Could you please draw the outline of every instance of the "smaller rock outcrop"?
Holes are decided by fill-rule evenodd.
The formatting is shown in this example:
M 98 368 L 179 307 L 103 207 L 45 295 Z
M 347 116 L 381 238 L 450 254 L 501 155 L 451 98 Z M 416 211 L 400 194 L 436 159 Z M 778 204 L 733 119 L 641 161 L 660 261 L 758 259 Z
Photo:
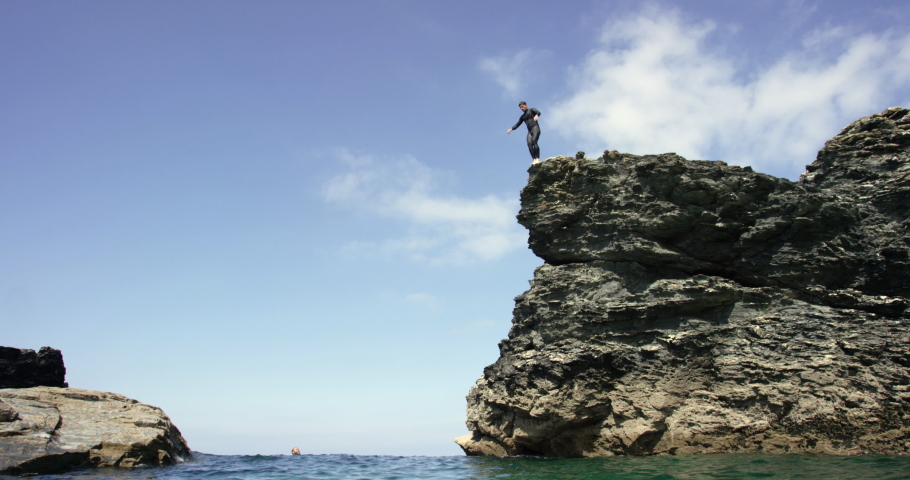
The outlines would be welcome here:
M 141 403 L 118 394 L 77 389 L 49 387 L 0 389 L 0 474 L 53 473 L 79 467 L 131 467 L 143 465 L 154 466 L 170 465 L 190 456 L 189 448 L 179 431 L 161 409 Z
M 33 350 L 0 346 L 0 388 L 24 388 L 40 386 L 66 387 L 65 376 L 66 370 L 64 365 L 62 353 L 58 350 L 47 346 L 43 347 L 37 352 Z

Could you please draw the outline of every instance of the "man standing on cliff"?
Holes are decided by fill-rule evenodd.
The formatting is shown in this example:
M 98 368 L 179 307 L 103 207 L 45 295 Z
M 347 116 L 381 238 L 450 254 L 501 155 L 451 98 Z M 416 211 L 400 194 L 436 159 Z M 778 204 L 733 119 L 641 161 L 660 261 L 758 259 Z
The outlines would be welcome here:
M 533 160 L 531 165 L 540 163 L 540 150 L 537 144 L 540 134 L 540 129 L 537 121 L 541 113 L 536 109 L 532 108 L 528 108 L 526 102 L 520 101 L 519 106 L 523 113 L 514 126 L 510 128 L 507 132 L 508 133 L 519 127 L 523 121 L 528 129 L 527 142 L 529 151 Z

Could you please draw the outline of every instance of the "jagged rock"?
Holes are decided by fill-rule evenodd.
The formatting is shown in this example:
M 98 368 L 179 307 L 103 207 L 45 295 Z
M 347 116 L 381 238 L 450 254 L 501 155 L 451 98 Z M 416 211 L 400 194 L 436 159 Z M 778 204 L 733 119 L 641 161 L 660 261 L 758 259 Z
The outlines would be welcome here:
M 23 388 L 41 386 L 66 387 L 65 376 L 66 371 L 61 351 L 48 347 L 42 347 L 36 354 L 35 350 L 6 347 L 0 346 L 0 388 Z
M 516 297 L 512 329 L 500 345 L 500 355 L 468 393 L 467 425 L 472 434 L 456 439 L 468 455 L 514 455 L 597 456 L 737 452 L 858 454 L 910 452 L 910 217 L 910 111 L 893 108 L 853 123 L 825 145 L 798 183 L 715 161 L 688 161 L 675 154 L 637 156 L 608 151 L 599 159 L 553 158 L 531 168 L 518 219 L 529 231 L 529 248 L 546 262 L 536 269 L 530 290 Z
M 77 467 L 132 467 L 142 465 L 156 466 L 173 464 L 190 456 L 188 446 L 178 430 L 162 410 L 113 393 L 54 387 L 36 387 L 15 389 L 0 389 L 0 474 L 49 473 L 58 472 Z

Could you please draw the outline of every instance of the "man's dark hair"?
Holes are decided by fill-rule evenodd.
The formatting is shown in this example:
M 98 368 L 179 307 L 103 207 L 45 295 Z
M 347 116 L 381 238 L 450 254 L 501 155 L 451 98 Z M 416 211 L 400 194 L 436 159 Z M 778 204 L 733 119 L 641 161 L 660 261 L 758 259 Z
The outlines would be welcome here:
M 522 105 L 526 105 L 528 104 L 524 101 L 520 101 L 518 105 L 520 106 Z

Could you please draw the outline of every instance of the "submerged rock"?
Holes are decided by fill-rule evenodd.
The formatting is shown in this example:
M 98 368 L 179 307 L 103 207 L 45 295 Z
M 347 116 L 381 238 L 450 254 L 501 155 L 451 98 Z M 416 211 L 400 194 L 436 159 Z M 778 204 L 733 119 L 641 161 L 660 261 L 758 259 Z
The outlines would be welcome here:
M 58 472 L 77 467 L 124 467 L 169 465 L 190 457 L 190 451 L 179 431 L 161 409 L 112 393 L 66 388 L 35 387 L 18 389 L 0 389 L 0 474 L 47 473 Z
M 798 183 L 715 161 L 689 161 L 675 154 L 635 156 L 611 151 L 596 159 L 557 157 L 531 167 L 518 219 L 529 231 L 529 248 L 546 262 L 535 271 L 530 290 L 517 297 L 509 337 L 500 343 L 500 358 L 487 369 L 468 394 L 467 425 L 472 434 L 456 439 L 468 455 L 510 455 L 599 456 L 736 452 L 860 454 L 910 453 L 910 213 L 910 110 L 894 107 L 853 123 L 825 145 Z

